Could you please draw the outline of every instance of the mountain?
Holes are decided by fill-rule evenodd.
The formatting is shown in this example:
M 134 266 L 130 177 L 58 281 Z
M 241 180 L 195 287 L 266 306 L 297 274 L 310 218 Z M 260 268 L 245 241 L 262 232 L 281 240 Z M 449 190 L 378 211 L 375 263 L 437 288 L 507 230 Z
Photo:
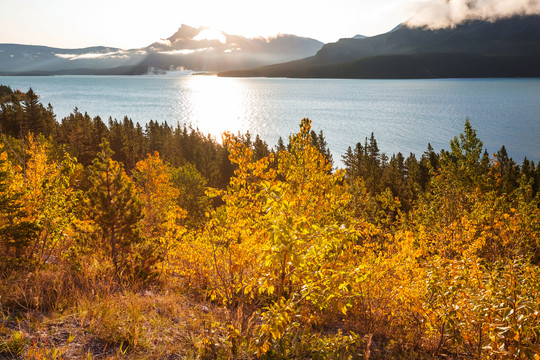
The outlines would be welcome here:
M 410 27 L 403 24 L 384 34 L 360 39 L 341 39 L 335 43 L 326 44 L 314 56 L 295 61 L 247 70 L 220 73 L 219 76 L 315 77 L 344 78 L 436 78 L 459 77 L 540 77 L 540 29 L 540 15 L 517 16 L 492 22 L 486 21 L 470 21 L 452 28 L 433 30 L 426 28 Z
M 10 44 L 0 44 L 0 73 L 6 74 L 13 73 L 46 72 L 66 71 L 86 68 L 100 70 L 110 68 L 136 64 L 144 58 L 144 54 L 137 50 L 124 50 L 116 48 L 104 47 L 93 47 L 78 49 L 63 49 L 41 46 Z
M 198 28 L 182 25 L 177 32 L 168 38 L 154 43 L 144 48 L 127 50 L 108 47 L 93 47 L 77 49 L 64 49 L 41 46 L 10 44 L 0 44 L 0 75 L 103 74 L 142 74 L 152 71 L 160 71 L 180 68 L 190 70 L 215 72 L 261 66 L 303 58 L 314 55 L 324 44 L 316 40 L 290 35 L 281 35 L 271 38 L 248 38 L 202 27 Z
M 184 67 L 192 70 L 216 72 L 228 69 L 240 69 L 270 64 L 298 59 L 313 55 L 322 47 L 323 43 L 313 39 L 289 35 L 280 35 L 270 38 L 259 37 L 255 38 L 249 38 L 237 35 L 233 35 L 203 27 L 197 29 L 183 24 L 176 33 L 163 41 L 155 43 L 145 49 L 150 53 L 142 63 L 151 67 L 167 68 L 172 67 Z

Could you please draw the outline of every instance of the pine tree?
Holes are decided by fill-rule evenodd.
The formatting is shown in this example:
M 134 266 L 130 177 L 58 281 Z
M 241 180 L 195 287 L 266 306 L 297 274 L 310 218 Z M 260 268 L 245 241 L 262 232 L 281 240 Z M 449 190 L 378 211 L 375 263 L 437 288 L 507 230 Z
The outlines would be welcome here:
M 105 139 L 100 146 L 101 151 L 89 169 L 91 187 L 88 192 L 90 216 L 101 230 L 103 238 L 110 248 L 110 256 L 116 275 L 118 275 L 118 270 L 126 266 L 126 256 L 131 252 L 131 245 L 141 240 L 138 227 L 142 217 L 141 206 L 135 194 L 132 183 L 120 164 L 111 158 L 114 153 Z

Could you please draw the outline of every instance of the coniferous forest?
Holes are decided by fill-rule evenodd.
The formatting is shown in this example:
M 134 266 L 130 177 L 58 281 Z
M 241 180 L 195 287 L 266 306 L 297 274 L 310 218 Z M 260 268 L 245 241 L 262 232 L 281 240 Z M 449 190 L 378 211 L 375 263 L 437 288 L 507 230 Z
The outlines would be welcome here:
M 32 89 L 25 93 L 0 85 L 0 358 L 20 359 L 540 359 L 540 165 L 526 159 L 518 165 L 502 146 L 495 154 L 487 154 L 471 123 L 464 119 L 464 131 L 449 141 L 449 149 L 436 152 L 429 145 L 423 154 L 382 154 L 373 134 L 348 149 L 342 160 L 343 168 L 338 170 L 322 133 L 313 132 L 309 118 L 300 121 L 299 131 L 271 147 L 256 135 L 225 133 L 221 142 L 191 127 L 151 121 L 143 127 L 126 117 L 122 120 L 94 118 L 76 109 L 66 118 L 57 119 L 51 106 L 44 106 Z

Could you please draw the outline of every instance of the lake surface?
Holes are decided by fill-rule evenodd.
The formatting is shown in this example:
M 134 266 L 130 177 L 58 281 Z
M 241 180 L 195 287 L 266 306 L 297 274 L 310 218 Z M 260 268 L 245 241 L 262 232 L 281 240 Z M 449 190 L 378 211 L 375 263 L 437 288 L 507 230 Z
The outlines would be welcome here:
M 430 143 L 436 151 L 449 148 L 449 141 L 462 131 L 467 116 L 491 155 L 504 145 L 516 161 L 521 162 L 525 156 L 537 163 L 540 159 L 540 79 L 457 79 L 429 80 L 365 80 L 309 79 L 223 78 L 211 76 L 191 76 L 182 74 L 140 76 L 64 76 L 42 77 L 0 77 L 0 83 L 25 91 L 31 86 L 45 104 L 51 103 L 59 121 L 76 107 L 92 116 L 110 117 L 121 119 L 126 115 L 144 126 L 150 119 L 171 124 L 188 123 L 219 139 L 222 131 L 241 132 L 250 131 L 253 135 L 258 134 L 273 147 L 281 135 L 285 140 L 290 133 L 297 132 L 301 118 L 310 117 L 315 131 L 323 130 L 337 166 L 346 149 L 374 133 L 380 149 L 388 154 L 413 152 L 419 157 Z

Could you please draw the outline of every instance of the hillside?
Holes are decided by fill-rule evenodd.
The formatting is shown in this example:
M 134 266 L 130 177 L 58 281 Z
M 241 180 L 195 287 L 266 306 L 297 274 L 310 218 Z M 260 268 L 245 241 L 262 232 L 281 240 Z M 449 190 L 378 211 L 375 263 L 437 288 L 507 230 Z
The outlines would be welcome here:
M 340 39 L 337 43 L 326 44 L 315 56 L 292 62 L 254 69 L 218 74 L 222 76 L 314 77 L 361 78 L 417 78 L 446 77 L 494 77 L 539 76 L 540 73 L 535 65 L 540 59 L 540 16 L 517 16 L 492 22 L 480 21 L 471 21 L 452 28 L 433 30 L 425 28 L 415 28 L 402 25 L 387 33 L 372 37 L 357 39 Z

